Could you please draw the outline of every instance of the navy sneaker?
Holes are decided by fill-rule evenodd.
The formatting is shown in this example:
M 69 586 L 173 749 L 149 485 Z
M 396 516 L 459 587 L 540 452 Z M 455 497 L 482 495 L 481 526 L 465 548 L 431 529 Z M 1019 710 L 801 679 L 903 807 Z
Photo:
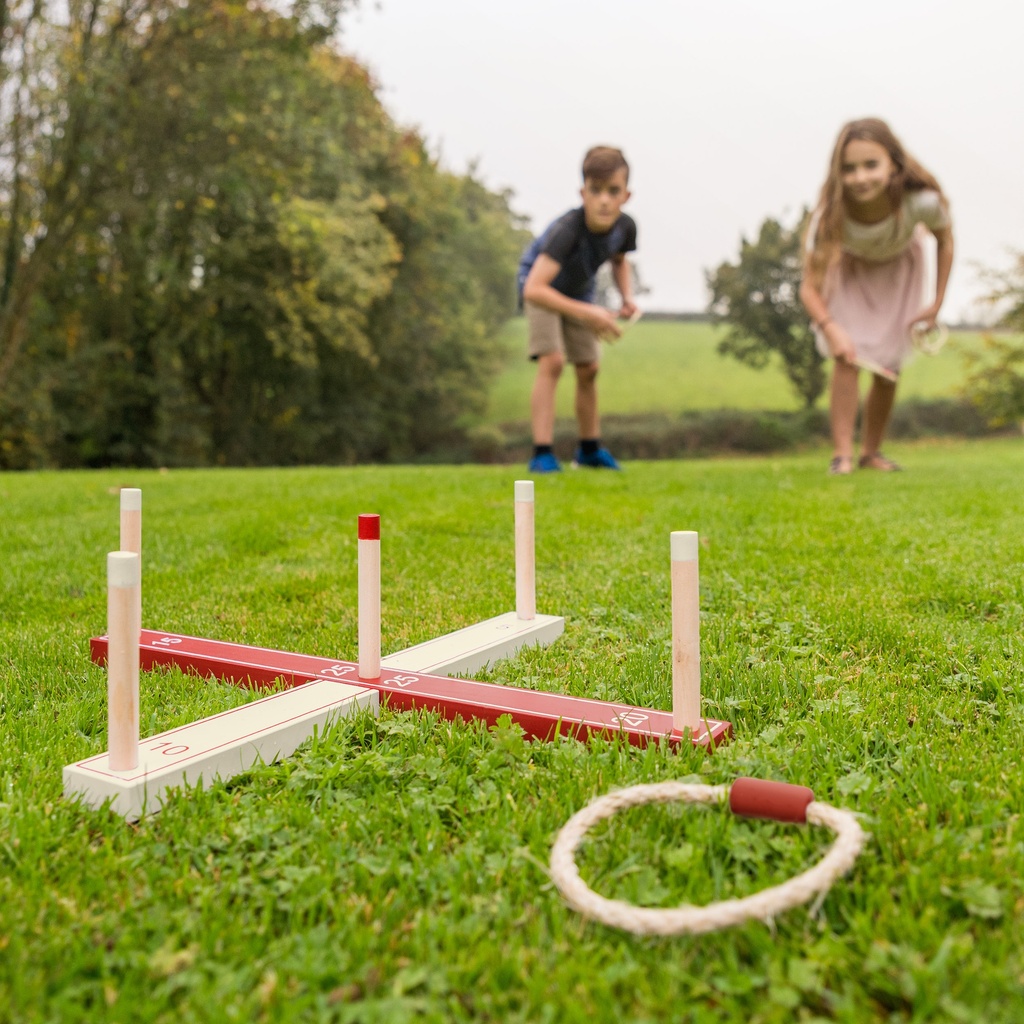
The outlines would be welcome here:
M 580 447 L 574 457 L 573 466 L 578 467 L 619 470 L 620 466 L 608 450 L 599 447 L 596 452 L 585 454 Z
M 541 454 L 533 456 L 530 461 L 528 467 L 529 472 L 538 474 L 560 472 L 562 468 L 554 453 L 546 452 Z

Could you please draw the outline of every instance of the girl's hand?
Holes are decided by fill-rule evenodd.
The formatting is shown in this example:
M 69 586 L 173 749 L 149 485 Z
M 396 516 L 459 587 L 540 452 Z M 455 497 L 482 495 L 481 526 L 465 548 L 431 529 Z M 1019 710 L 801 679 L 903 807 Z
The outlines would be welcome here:
M 937 320 L 939 312 L 939 307 L 934 304 L 922 310 L 914 317 L 909 326 L 914 326 L 920 324 L 926 325 L 924 329 L 927 331 L 933 331 L 937 329 Z
M 823 330 L 824 335 L 834 358 L 849 363 L 853 363 L 856 357 L 856 350 L 847 332 L 838 324 L 834 321 L 829 321 Z
M 624 299 L 618 313 L 618 317 L 622 319 L 630 319 L 638 310 L 638 308 L 632 300 L 626 300 Z

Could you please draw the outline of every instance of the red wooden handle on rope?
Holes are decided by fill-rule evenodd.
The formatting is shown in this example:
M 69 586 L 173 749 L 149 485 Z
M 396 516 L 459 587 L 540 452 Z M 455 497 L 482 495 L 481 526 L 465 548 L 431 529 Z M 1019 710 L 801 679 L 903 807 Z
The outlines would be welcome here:
M 806 823 L 806 807 L 815 800 L 813 791 L 807 787 L 765 780 L 743 777 L 734 781 L 730 789 L 729 798 L 730 808 L 734 814 L 747 817 L 764 818 L 783 822 Z

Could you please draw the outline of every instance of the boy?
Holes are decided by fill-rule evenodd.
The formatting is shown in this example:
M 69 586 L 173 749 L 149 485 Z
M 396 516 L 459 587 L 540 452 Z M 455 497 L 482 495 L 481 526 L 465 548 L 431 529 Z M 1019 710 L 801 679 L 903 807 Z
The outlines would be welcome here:
M 631 271 L 624 255 L 636 249 L 636 223 L 620 210 L 629 197 L 628 165 L 620 149 L 602 146 L 590 148 L 583 161 L 582 207 L 570 211 L 552 223 L 525 252 L 520 264 L 519 280 L 528 323 L 530 359 L 539 364 L 530 402 L 534 452 L 528 468 L 531 473 L 560 472 L 561 467 L 553 452 L 556 387 L 566 360 L 574 364 L 576 373 L 575 409 L 579 428 L 579 445 L 573 462 L 581 467 L 619 469 L 616 459 L 600 444 L 596 383 L 600 337 L 617 338 L 622 334 L 614 313 L 594 304 L 596 273 L 602 264 L 611 259 L 613 278 L 623 300 L 617 315 L 626 319 L 637 312 L 632 293 Z

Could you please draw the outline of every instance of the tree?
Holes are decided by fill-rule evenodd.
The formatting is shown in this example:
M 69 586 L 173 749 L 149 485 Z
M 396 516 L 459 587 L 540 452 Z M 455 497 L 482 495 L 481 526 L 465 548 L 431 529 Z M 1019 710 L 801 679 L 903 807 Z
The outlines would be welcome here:
M 387 292 L 399 253 L 378 218 L 380 199 L 360 179 L 354 156 L 339 155 L 338 89 L 312 66 L 328 27 L 237 0 L 186 3 L 179 0 L 70 4 L 65 22 L 40 2 L 25 11 L 17 93 L 8 93 L 10 118 L 25 140 L 10 156 L 11 188 L 0 194 L 7 236 L 0 329 L 0 412 L 24 443 L 56 453 L 58 463 L 238 460 L 240 426 L 279 416 L 280 410 L 267 408 L 277 362 L 309 362 L 313 331 L 330 332 L 332 345 L 370 351 L 361 328 L 371 303 Z M 329 18 L 344 4 L 300 5 L 309 20 L 318 8 Z M 7 392 L 27 338 L 29 363 Z M 318 136 L 327 106 L 333 117 L 326 143 Z M 330 160 L 329 184 L 309 179 Z M 347 139 L 357 147 L 371 132 Z
M 718 345 L 718 351 L 756 368 L 766 367 L 774 354 L 780 359 L 787 377 L 807 409 L 811 408 L 824 391 L 826 381 L 822 359 L 816 350 L 807 317 L 798 295 L 802 272 L 801 237 L 808 217 L 806 210 L 799 223 L 791 229 L 772 218 L 765 219 L 755 242 L 742 238 L 738 263 L 724 262 L 705 276 L 712 296 L 708 309 L 716 321 L 728 324 L 731 328 Z
M 963 386 L 963 393 L 982 413 L 993 427 L 1019 422 L 1024 430 L 1024 344 L 988 333 L 983 338 L 984 354 L 965 352 L 965 361 L 969 372 Z M 987 301 L 1002 310 L 998 325 L 1024 335 L 1024 251 L 1014 254 L 1014 262 L 1008 270 L 991 272 L 987 275 L 993 286 Z
M 49 81 L 66 98 L 79 87 L 93 99 L 83 106 L 90 148 L 65 236 L 40 227 L 38 243 L 20 248 L 3 283 L 17 282 L 30 264 L 37 268 L 10 345 L 6 390 L 0 380 L 0 466 L 336 462 L 395 458 L 425 450 L 483 400 L 494 357 L 496 327 L 514 308 L 514 265 L 524 237 L 505 193 L 491 193 L 473 177 L 443 173 L 416 134 L 399 129 L 382 109 L 368 72 L 329 44 L 326 17 L 346 4 L 259 4 L 247 0 L 124 0 L 119 4 L 97 2 L 96 49 L 70 85 L 57 73 L 81 39 L 65 25 L 50 24 L 51 51 L 34 50 L 37 67 L 56 59 L 54 74 L 25 77 L 26 96 Z M 33 165 L 22 146 L 23 192 L 41 210 L 53 173 L 53 154 Z M 34 220 L 17 212 L 13 189 L 0 187 L 0 207 L 8 241 L 21 239 Z M 115 12 L 128 20 L 112 41 Z M 46 108 L 43 93 L 24 109 Z M 54 99 L 52 122 L 67 115 Z
M 528 235 L 510 209 L 510 193 L 490 193 L 472 174 L 457 176 L 440 171 L 416 135 L 405 134 L 396 155 L 376 184 L 390 201 L 381 216 L 403 253 L 391 295 L 376 305 L 368 327 L 380 363 L 358 395 L 361 406 L 372 399 L 381 428 L 375 458 L 396 458 L 426 452 L 452 433 L 453 425 L 483 410 L 488 385 L 499 365 L 494 339 L 500 326 L 515 308 L 515 265 Z

